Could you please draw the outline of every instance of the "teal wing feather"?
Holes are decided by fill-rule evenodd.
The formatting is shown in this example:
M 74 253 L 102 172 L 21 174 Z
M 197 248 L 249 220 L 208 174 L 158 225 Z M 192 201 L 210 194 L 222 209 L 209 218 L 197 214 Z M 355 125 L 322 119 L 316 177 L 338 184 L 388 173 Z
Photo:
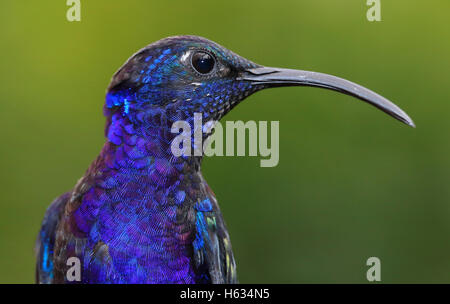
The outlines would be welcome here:
M 53 283 L 54 277 L 54 259 L 53 257 L 54 253 L 55 237 L 57 228 L 62 216 L 66 204 L 70 197 L 70 193 L 66 193 L 59 197 L 48 207 L 43 220 L 40 232 L 37 238 L 35 249 L 37 263 L 36 264 L 36 282 L 46 284 Z
M 227 283 L 237 283 L 236 268 L 230 240 L 227 230 L 216 200 L 214 196 L 210 195 L 209 197 L 196 203 L 194 207 L 196 214 L 196 236 L 193 243 L 195 264 L 200 276 L 199 282 L 204 283 L 222 284 Z

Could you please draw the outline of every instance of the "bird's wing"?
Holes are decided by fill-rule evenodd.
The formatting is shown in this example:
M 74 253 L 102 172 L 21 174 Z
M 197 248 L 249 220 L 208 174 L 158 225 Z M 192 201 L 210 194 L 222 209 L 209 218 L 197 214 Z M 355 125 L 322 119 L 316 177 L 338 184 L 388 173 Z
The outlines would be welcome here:
M 53 283 L 72 283 L 107 282 L 107 278 L 111 278 L 111 260 L 109 254 L 109 249 L 107 245 L 100 241 L 92 244 L 88 243 L 90 241 L 89 236 L 83 228 L 89 231 L 93 224 L 87 221 L 83 222 L 87 227 L 81 227 L 73 217 L 74 211 L 78 210 L 82 201 L 84 196 L 91 190 L 94 180 L 91 174 L 85 174 L 77 183 L 67 199 L 59 220 L 59 224 L 55 229 L 52 234 L 54 238 L 53 243 Z M 80 278 L 72 280 L 67 278 L 68 262 L 71 257 L 77 257 L 83 264 L 83 271 Z M 95 162 L 91 166 L 96 166 Z
M 41 283 L 48 284 L 53 282 L 54 274 L 53 276 L 54 262 L 53 258 L 56 230 L 66 204 L 70 197 L 70 193 L 65 193 L 54 201 L 48 208 L 45 214 L 39 234 L 36 241 L 35 250 L 37 263 L 36 264 L 36 282 Z
M 85 176 L 79 180 L 77 184 L 72 191 L 63 195 L 54 201 L 48 209 L 42 224 L 41 232 L 38 237 L 36 249 L 37 259 L 37 265 L 36 278 L 38 283 L 78 283 L 81 281 L 75 280 L 76 281 L 67 280 L 66 274 L 69 258 L 76 257 L 81 260 L 85 266 L 82 273 L 81 282 L 85 283 L 94 282 L 109 282 L 115 279 L 114 273 L 108 246 L 101 241 L 94 243 L 89 251 L 85 253 L 86 245 L 89 240 L 85 232 L 81 231 L 72 219 L 73 211 L 77 210 L 85 194 L 91 187 L 93 183 L 91 178 Z
M 194 259 L 197 270 L 200 276 L 199 281 L 205 283 L 221 284 L 226 283 L 237 283 L 237 279 L 235 266 L 235 262 L 228 233 L 216 200 L 212 192 L 209 197 L 202 201 L 200 201 L 193 207 L 196 211 L 196 235 L 193 243 L 194 253 Z

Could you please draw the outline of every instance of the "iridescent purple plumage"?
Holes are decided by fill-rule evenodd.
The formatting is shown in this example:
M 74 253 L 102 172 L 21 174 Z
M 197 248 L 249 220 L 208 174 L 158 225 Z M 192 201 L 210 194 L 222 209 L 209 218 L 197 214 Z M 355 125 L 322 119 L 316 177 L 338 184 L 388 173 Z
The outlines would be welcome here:
M 64 212 L 52 214 L 55 207 L 51 206 L 46 214 L 53 219 L 52 227 L 42 226 L 43 234 L 51 236 L 37 240 L 40 247 L 52 247 L 52 252 L 40 250 L 38 255 L 37 276 L 38 282 L 67 282 L 65 275 L 68 267 L 65 263 L 69 257 L 78 257 L 82 262 L 82 283 L 236 283 L 235 266 L 228 234 L 213 193 L 200 173 L 201 157 L 190 156 L 174 157 L 169 146 L 176 135 L 170 132 L 173 121 L 184 120 L 193 125 L 193 112 L 203 113 L 204 122 L 219 119 L 239 101 L 254 91 L 250 83 L 235 80 L 236 69 L 258 66 L 201 37 L 184 36 L 164 39 L 148 46 L 132 56 L 114 76 L 108 89 L 104 111 L 107 121 L 105 133 L 108 140 L 99 155 L 72 191 L 56 201 L 58 205 L 64 204 Z M 202 77 L 195 72 L 186 58 L 191 51 L 206 50 L 213 53 L 222 64 L 217 72 L 221 77 Z M 53 262 L 51 269 L 43 264 L 48 258 Z

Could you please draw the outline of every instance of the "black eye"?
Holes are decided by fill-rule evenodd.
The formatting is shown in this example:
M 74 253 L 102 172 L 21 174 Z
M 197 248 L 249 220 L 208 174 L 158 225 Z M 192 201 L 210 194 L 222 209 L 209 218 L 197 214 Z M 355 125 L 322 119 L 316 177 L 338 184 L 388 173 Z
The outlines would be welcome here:
M 193 54 L 192 59 L 192 65 L 196 71 L 202 74 L 207 74 L 213 70 L 215 63 L 214 57 L 205 52 L 197 52 Z

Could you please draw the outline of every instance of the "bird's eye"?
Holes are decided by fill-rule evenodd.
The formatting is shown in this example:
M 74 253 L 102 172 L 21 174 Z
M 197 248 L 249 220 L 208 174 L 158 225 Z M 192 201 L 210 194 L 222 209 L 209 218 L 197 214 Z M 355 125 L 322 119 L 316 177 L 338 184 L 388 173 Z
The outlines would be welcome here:
M 215 64 L 215 60 L 213 56 L 205 52 L 197 52 L 193 54 L 192 59 L 192 65 L 196 71 L 202 74 L 207 74 L 213 70 Z

